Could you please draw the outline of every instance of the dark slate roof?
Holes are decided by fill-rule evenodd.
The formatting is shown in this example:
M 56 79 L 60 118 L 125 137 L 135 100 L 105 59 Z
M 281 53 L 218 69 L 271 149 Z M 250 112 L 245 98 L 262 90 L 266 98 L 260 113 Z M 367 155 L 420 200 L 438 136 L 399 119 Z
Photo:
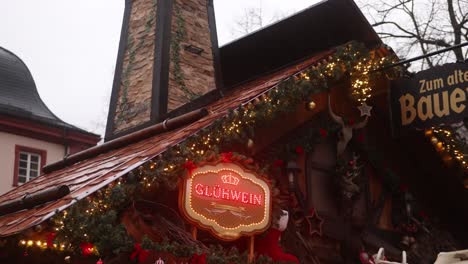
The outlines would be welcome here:
M 327 49 L 341 45 L 353 40 L 361 42 L 372 48 L 382 44 L 382 42 L 353 0 L 324 0 L 291 16 L 227 44 L 220 48 L 220 55 L 221 69 L 223 76 L 223 82 L 226 88 L 234 87 L 238 84 L 282 67 L 293 64 L 311 55 Z
M 0 47 L 0 114 L 5 114 L 14 117 L 28 119 L 48 125 L 76 130 L 85 133 L 90 133 L 65 122 L 52 113 L 39 96 L 35 83 L 31 74 L 25 63 L 15 54 L 4 48 Z

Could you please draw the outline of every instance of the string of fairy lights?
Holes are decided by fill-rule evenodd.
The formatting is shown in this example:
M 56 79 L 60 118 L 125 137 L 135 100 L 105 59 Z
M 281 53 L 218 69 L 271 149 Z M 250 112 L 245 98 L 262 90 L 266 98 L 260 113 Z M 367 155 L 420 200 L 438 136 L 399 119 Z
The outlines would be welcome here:
M 186 171 L 185 164 L 189 162 L 197 163 L 207 159 L 211 156 L 220 154 L 223 146 L 229 146 L 232 142 L 241 143 L 252 142 L 256 127 L 274 119 L 280 114 L 289 111 L 295 111 L 298 105 L 304 103 L 312 94 L 328 91 L 328 84 L 332 81 L 340 80 L 345 74 L 349 74 L 352 90 L 351 95 L 356 103 L 365 103 L 372 95 L 373 80 L 381 75 L 377 70 L 398 60 L 392 52 L 388 52 L 388 56 L 380 55 L 373 51 L 369 51 L 360 43 L 351 43 L 338 48 L 334 54 L 314 65 L 281 82 L 277 85 L 236 108 L 229 111 L 224 116 L 178 144 L 168 147 L 166 151 L 155 157 L 129 174 L 86 198 L 86 203 L 78 211 L 70 208 L 59 213 L 53 218 L 54 230 L 62 240 L 52 247 L 61 250 L 67 250 L 76 249 L 84 241 L 92 241 L 96 245 L 103 245 L 107 241 L 101 241 L 99 237 L 91 237 L 86 221 L 71 221 L 81 214 L 87 219 L 94 217 L 99 217 L 111 210 L 122 211 L 124 206 L 138 190 L 142 192 L 154 189 L 163 184 L 169 189 L 175 189 L 181 176 Z M 444 148 L 466 165 L 465 155 L 450 142 L 444 139 L 452 136 L 442 129 L 434 129 L 432 133 L 438 138 L 438 142 L 442 142 Z M 43 240 L 32 240 L 22 239 L 18 243 L 26 248 L 35 246 L 44 248 L 51 247 Z M 129 194 L 118 199 L 114 197 L 116 190 L 131 190 Z M 100 248 L 90 245 L 94 255 L 102 252 Z M 71 238 L 60 234 L 74 234 L 75 240 L 63 241 Z M 74 230 L 66 223 L 73 223 L 77 225 Z M 136 183 L 138 187 L 129 187 L 131 183 Z
M 46 240 L 25 240 L 23 239 L 19 241 L 19 244 L 25 247 L 36 247 L 42 249 L 46 249 L 51 247 L 57 250 L 59 250 L 63 251 L 65 248 L 65 244 L 62 244 L 52 243 L 50 246 Z
M 233 142 L 246 142 L 254 137 L 253 128 L 265 122 L 271 121 L 280 114 L 286 111 L 293 111 L 313 94 L 328 90 L 329 81 L 340 80 L 348 71 L 352 84 L 352 98 L 359 103 L 364 103 L 372 95 L 372 78 L 376 77 L 370 72 L 396 60 L 395 56 L 379 57 L 373 52 L 369 52 L 362 44 L 353 43 L 339 47 L 334 54 L 312 66 L 281 82 L 277 85 L 236 108 L 231 110 L 224 116 L 195 134 L 176 145 L 169 148 L 164 152 L 136 170 L 135 176 L 140 184 L 147 189 L 155 188 L 157 185 L 164 184 L 170 189 L 176 188 L 179 177 L 183 175 L 184 169 L 183 164 L 190 161 L 197 162 L 205 160 L 212 155 L 220 153 L 220 146 L 228 146 Z M 111 197 L 115 187 L 126 186 L 129 179 L 120 179 L 86 198 L 87 203 L 80 212 L 88 217 L 98 216 L 112 209 L 121 209 L 122 203 L 115 203 Z M 57 246 L 58 250 L 69 250 L 76 247 L 83 241 L 95 241 L 99 238 L 91 238 L 86 230 L 86 222 L 77 222 L 75 238 L 81 238 L 81 241 L 64 241 L 64 236 Z M 69 210 L 64 210 L 54 218 L 55 227 L 54 231 L 59 234 L 66 231 L 70 234 L 66 223 L 74 223 L 70 218 L 77 217 L 69 214 Z M 30 240 L 21 240 L 20 245 L 25 247 L 34 245 L 44 247 L 44 241 L 33 241 L 33 245 L 31 245 Z M 95 253 L 99 252 L 96 248 Z
M 450 161 L 454 159 L 459 162 L 459 163 L 466 173 L 468 170 L 468 155 L 456 139 L 453 134 L 453 132 L 445 128 L 432 128 L 425 131 L 425 135 L 429 138 L 431 142 L 439 152 L 446 154 L 445 160 Z

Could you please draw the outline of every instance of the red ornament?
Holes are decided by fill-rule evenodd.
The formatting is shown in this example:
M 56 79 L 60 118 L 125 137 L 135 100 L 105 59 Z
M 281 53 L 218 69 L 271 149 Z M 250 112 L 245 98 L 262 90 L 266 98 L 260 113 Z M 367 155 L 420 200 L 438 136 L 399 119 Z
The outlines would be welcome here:
M 361 262 L 361 264 L 375 264 L 375 263 L 373 259 L 373 257 L 370 257 L 367 252 L 363 251 L 361 251 L 359 255 L 359 258 Z
M 101 260 L 103 259 L 99 259 L 96 263 L 97 264 L 103 264 L 105 263 Z
M 200 255 L 199 255 L 195 253 L 190 260 L 189 264 L 206 264 L 206 253 L 204 253 Z
M 328 134 L 328 131 L 322 128 L 321 129 L 320 127 L 319 132 L 322 138 L 326 138 Z
M 226 153 L 221 153 L 221 161 L 224 162 L 232 162 L 233 153 L 232 152 L 228 152 Z
M 141 247 L 140 243 L 136 243 L 134 247 L 134 251 L 131 255 L 130 258 L 132 261 L 136 259 L 138 256 L 138 263 L 144 263 L 146 260 L 150 252 L 149 250 L 146 250 Z
M 47 246 L 48 248 L 52 248 L 53 246 L 53 242 L 56 236 L 56 233 L 52 232 L 48 234 L 46 239 L 48 240 L 46 240 Z
M 275 160 L 273 164 L 274 167 L 284 167 L 284 162 L 285 161 L 281 160 L 277 159 L 279 160 Z
M 94 247 L 91 243 L 87 242 L 82 242 L 80 245 L 80 246 L 83 256 L 89 256 L 93 254 Z
M 304 147 L 298 146 L 295 148 L 295 152 L 300 155 L 303 155 L 304 153 L 304 149 L 302 148 Z
M 187 171 L 191 174 L 193 170 L 197 168 L 195 164 L 194 165 L 193 161 L 189 161 L 191 160 L 187 161 L 183 166 L 186 170 L 189 170 Z

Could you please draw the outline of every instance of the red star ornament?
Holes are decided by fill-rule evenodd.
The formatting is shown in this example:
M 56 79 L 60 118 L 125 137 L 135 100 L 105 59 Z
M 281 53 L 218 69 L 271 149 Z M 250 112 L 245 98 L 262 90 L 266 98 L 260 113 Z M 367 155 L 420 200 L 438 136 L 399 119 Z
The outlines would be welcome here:
M 315 234 L 316 234 L 321 237 L 322 235 L 322 228 L 324 221 L 324 219 L 319 216 L 315 210 L 316 209 L 311 209 L 310 211 L 310 215 L 309 215 L 305 217 L 307 222 L 309 226 L 309 233 L 311 236 Z

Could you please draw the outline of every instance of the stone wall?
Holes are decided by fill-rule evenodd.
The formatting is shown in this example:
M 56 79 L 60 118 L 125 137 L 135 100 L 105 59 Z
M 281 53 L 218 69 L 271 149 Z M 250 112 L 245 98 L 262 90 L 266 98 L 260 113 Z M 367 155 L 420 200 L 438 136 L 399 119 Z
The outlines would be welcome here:
M 168 93 L 169 97 L 168 106 L 168 111 L 173 110 L 198 97 L 216 88 L 210 30 L 208 22 L 208 12 L 207 8 L 208 0 L 174 0 L 172 19 L 172 32 L 170 52 L 170 69 Z M 184 49 L 189 44 L 204 50 L 199 56 Z
M 124 55 L 119 92 L 114 121 L 114 133 L 122 131 L 149 121 L 151 113 L 151 101 L 152 91 L 155 36 L 156 16 L 156 0 L 134 0 L 132 3 L 128 32 L 128 39 Z
M 167 111 L 169 112 L 216 88 L 212 46 L 208 15 L 208 6 L 209 0 L 172 0 L 172 9 L 166 10 L 170 13 L 170 32 L 162 33 L 168 41 L 159 42 L 156 32 L 163 32 L 163 29 L 157 29 L 156 21 L 164 21 L 156 19 L 158 15 L 157 8 L 158 0 L 132 0 L 127 35 L 128 39 L 123 56 L 122 71 L 115 74 L 121 74 L 120 86 L 112 89 L 118 89 L 116 101 L 112 134 L 121 133 L 129 129 L 161 118 L 151 116 L 152 108 L 162 111 L 161 115 L 165 115 L 163 107 L 167 102 Z M 161 62 L 165 65 L 159 65 L 161 80 L 154 80 L 158 83 L 153 83 L 154 78 L 155 48 L 156 41 L 168 46 L 156 48 L 162 52 L 169 52 L 168 56 L 161 55 L 165 58 L 169 58 L 169 62 L 162 58 Z M 167 98 L 152 99 L 153 87 L 161 90 L 162 95 L 167 88 Z M 200 54 L 187 50 L 187 46 L 203 49 Z M 162 105 L 152 105 L 152 102 L 161 101 Z M 163 82 L 168 77 L 168 83 Z M 163 85 L 163 87 L 158 87 L 154 85 Z M 165 15 L 160 19 L 165 19 Z

